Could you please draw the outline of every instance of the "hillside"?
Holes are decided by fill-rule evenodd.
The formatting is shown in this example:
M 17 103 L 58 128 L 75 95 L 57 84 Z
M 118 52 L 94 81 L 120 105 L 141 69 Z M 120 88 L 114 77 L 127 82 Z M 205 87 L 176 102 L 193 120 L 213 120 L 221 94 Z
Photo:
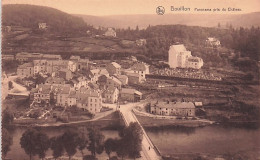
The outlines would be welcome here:
M 151 15 L 125 15 L 103 16 L 75 15 L 82 18 L 86 22 L 95 26 L 113 27 L 120 28 L 126 28 L 128 27 L 135 28 L 138 24 L 139 28 L 145 28 L 150 25 L 154 26 L 157 25 L 170 25 L 177 24 L 193 26 L 212 27 L 216 27 L 220 23 L 222 27 L 226 27 L 226 24 L 231 25 L 236 28 L 239 27 L 243 27 L 260 26 L 260 12 L 254 12 L 256 13 L 242 14 L 186 14 L 168 14 L 161 16 L 155 15 L 157 14 Z
M 83 19 L 66 13 L 56 9 L 48 7 L 38 6 L 33 5 L 17 4 L 13 4 L 11 5 L 3 5 L 2 10 L 2 25 L 5 26 L 19 26 L 34 29 L 38 28 L 38 23 L 47 23 L 48 29 L 48 30 L 57 32 L 58 31 L 78 31 L 83 30 L 87 28 L 87 26 Z
M 22 51 L 27 52 L 56 53 L 64 55 L 75 54 L 83 54 L 87 56 L 93 53 L 101 53 L 105 54 L 110 53 L 129 53 L 136 52 L 136 47 L 132 48 L 122 45 L 121 40 L 117 38 L 103 37 L 104 36 L 96 37 L 92 35 L 96 35 L 96 31 L 93 27 L 86 24 L 83 19 L 66 13 L 53 8 L 41 6 L 16 4 L 18 5 L 3 5 L 2 22 L 3 27 L 2 38 L 2 53 L 14 54 Z M 39 29 L 38 23 L 47 23 L 47 29 L 43 30 Z M 7 32 L 6 26 L 10 26 L 11 30 Z M 100 31 L 101 36 L 105 31 Z

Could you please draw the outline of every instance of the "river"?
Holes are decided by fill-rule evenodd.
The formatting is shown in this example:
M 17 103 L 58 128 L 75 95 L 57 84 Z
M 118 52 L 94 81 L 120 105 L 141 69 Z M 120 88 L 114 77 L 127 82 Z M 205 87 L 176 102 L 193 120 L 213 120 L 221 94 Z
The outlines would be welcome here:
M 156 129 L 146 129 L 148 134 L 152 141 L 159 149 L 163 155 L 194 154 L 199 153 L 203 154 L 218 155 L 244 153 L 260 157 L 260 129 L 239 128 L 233 127 L 226 127 L 219 125 L 213 125 L 204 127 L 196 128 L 186 128 L 182 127 L 167 129 L 160 130 Z
M 260 141 L 259 137 L 260 133 L 260 129 L 237 128 L 233 127 L 226 127 L 219 125 L 210 125 L 210 126 L 195 128 L 184 128 L 158 129 L 150 130 L 152 129 L 146 129 L 148 134 L 152 141 L 159 149 L 163 155 L 184 154 L 197 153 L 219 155 L 227 154 L 246 153 L 253 154 L 257 157 L 260 157 Z M 26 155 L 24 151 L 20 146 L 20 139 L 22 134 L 25 130 L 25 128 L 16 128 L 13 132 L 13 144 L 10 151 L 8 153 L 7 158 L 15 160 L 19 160 L 28 159 L 28 155 Z M 53 128 L 43 128 L 42 131 L 46 133 L 50 137 L 62 134 L 65 129 L 60 127 L 58 128 L 51 127 Z M 113 138 L 118 137 L 118 131 L 112 130 L 106 130 L 102 131 L 106 138 Z M 52 152 L 50 149 L 47 153 L 47 156 L 51 156 Z M 78 151 L 75 156 L 79 156 L 82 154 Z M 35 159 L 39 159 L 36 156 Z M 106 156 L 105 152 L 103 155 Z M 84 151 L 87 153 L 87 150 Z

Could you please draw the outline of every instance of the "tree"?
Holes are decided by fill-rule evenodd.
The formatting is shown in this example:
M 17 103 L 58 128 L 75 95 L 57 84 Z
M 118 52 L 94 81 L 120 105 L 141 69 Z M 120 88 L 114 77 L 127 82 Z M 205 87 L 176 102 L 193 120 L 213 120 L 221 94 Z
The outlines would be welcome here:
M 36 155 L 37 153 L 37 149 L 36 149 L 38 137 L 37 138 L 38 131 L 34 129 L 30 128 L 31 129 L 28 129 L 23 133 L 21 138 L 20 141 L 21 148 L 23 148 L 26 154 L 29 155 L 30 159 L 31 160 L 32 156 Z
M 11 111 L 7 108 L 3 111 L 2 124 L 4 126 L 5 126 L 9 125 L 13 122 L 14 118 L 13 112 Z
M 47 134 L 39 132 L 38 131 L 36 144 L 35 148 L 36 150 L 36 154 L 40 155 L 39 156 L 39 158 L 44 159 L 46 155 L 46 151 L 49 149 L 50 145 L 50 141 L 47 135 Z
M 128 147 L 127 140 L 125 139 L 121 139 L 117 141 L 117 147 L 116 152 L 119 157 L 121 157 L 122 160 L 124 159 L 124 157 L 128 155 Z
M 71 130 L 67 130 L 62 136 L 62 139 L 65 150 L 67 153 L 69 157 L 70 160 L 72 156 L 76 153 L 77 149 L 77 148 L 79 144 L 80 139 L 77 131 L 73 130 L 69 129 Z
M 80 131 L 79 135 L 79 139 L 80 139 L 78 148 L 81 152 L 83 158 L 84 156 L 83 150 L 87 147 L 87 146 L 89 139 L 88 141 L 88 136 L 86 130 L 85 132 L 85 127 L 84 129 Z
M 104 144 L 104 147 L 105 151 L 107 154 L 110 160 L 110 156 L 111 152 L 116 151 L 116 145 L 117 147 L 116 141 L 118 141 L 111 138 L 110 138 L 106 140 Z
M 89 144 L 88 149 L 94 157 L 95 155 L 96 157 L 96 153 L 97 153 L 101 154 L 103 150 L 104 136 L 99 129 L 95 127 L 92 127 L 88 129 L 89 131 Z
M 59 136 L 57 137 L 52 137 L 50 140 L 50 145 L 53 152 L 53 154 L 52 154 L 55 159 L 56 159 L 61 156 L 63 155 L 64 151 L 63 143 L 62 138 L 63 137 Z
M 142 150 L 141 145 L 141 144 L 143 137 L 143 133 L 140 125 L 136 122 L 131 122 L 128 127 L 124 128 L 120 134 L 120 135 L 122 138 L 122 142 L 127 145 L 126 146 L 128 151 L 128 157 L 136 159 L 134 158 L 140 157 L 140 151 Z M 120 144 L 122 145 L 122 143 Z
M 11 146 L 13 142 L 13 138 L 12 137 L 6 128 L 3 128 L 2 131 L 2 158 L 3 160 L 6 156 L 8 152 L 9 150 L 10 152 L 10 146 Z

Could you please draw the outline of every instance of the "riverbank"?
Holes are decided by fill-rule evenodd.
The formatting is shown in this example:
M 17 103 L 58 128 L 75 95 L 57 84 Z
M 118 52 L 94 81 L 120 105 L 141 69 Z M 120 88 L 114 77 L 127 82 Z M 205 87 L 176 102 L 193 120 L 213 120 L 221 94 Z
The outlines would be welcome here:
M 13 124 L 14 127 L 44 127 L 46 128 L 51 127 L 49 128 L 56 127 L 70 127 L 89 126 L 96 126 L 102 129 L 107 129 L 116 130 L 122 128 L 124 125 L 124 123 L 120 116 L 118 112 L 111 111 L 110 113 L 107 113 L 107 115 L 103 117 L 90 119 L 91 120 L 79 121 L 72 122 L 66 123 L 58 122 L 42 124 L 35 124 L 37 123 L 31 124 Z
M 144 128 L 168 128 L 172 126 L 175 127 L 175 126 L 192 127 L 199 127 L 206 126 L 214 123 L 210 121 L 197 120 L 187 119 L 164 119 L 152 117 L 143 116 L 139 115 L 136 115 L 137 118 Z

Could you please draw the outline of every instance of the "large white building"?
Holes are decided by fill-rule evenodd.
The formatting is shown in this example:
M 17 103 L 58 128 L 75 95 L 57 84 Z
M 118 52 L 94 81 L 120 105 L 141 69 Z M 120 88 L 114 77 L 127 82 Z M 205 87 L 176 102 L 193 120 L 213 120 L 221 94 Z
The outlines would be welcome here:
M 172 68 L 189 68 L 200 69 L 203 65 L 203 61 L 201 58 L 192 56 L 191 53 L 191 51 L 187 51 L 184 45 L 182 44 L 178 45 L 174 45 L 170 46 L 170 48 L 168 54 L 168 63 L 171 69 Z

